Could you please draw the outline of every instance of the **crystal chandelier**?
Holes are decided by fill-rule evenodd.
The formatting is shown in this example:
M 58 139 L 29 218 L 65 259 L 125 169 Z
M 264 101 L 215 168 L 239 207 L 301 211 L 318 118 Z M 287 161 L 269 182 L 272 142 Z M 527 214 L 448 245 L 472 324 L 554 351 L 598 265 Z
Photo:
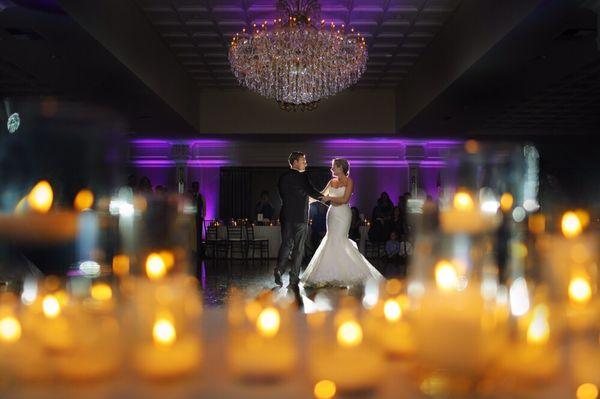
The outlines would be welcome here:
M 255 23 L 251 33 L 245 29 L 233 38 L 229 52 L 229 59 L 233 72 L 240 84 L 268 98 L 276 100 L 285 111 L 314 110 L 321 99 L 335 94 L 355 84 L 365 71 L 368 55 L 364 37 L 352 29 L 348 32 L 345 26 L 336 27 L 334 23 L 326 24 L 325 19 L 318 22 L 320 7 L 318 0 L 278 0 L 277 7 L 279 17 L 270 23 L 266 21 L 258 27 Z

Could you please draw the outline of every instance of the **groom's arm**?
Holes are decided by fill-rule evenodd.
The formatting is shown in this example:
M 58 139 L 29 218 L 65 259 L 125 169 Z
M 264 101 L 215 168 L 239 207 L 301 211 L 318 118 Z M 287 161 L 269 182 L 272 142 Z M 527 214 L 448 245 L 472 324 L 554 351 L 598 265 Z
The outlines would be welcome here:
M 321 199 L 323 196 L 323 194 L 315 188 L 309 178 L 308 174 L 305 172 L 306 173 L 302 173 L 304 190 L 305 190 L 306 194 L 315 199 Z

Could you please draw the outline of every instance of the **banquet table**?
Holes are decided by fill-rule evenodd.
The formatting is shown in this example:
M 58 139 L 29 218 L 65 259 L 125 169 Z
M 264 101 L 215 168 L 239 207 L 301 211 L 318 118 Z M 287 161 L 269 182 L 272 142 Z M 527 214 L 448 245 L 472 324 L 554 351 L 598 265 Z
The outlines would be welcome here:
M 237 399 L 242 398 L 255 399 L 304 399 L 314 397 L 312 391 L 315 381 L 311 381 L 307 371 L 308 347 L 306 337 L 308 328 L 301 312 L 297 313 L 299 364 L 296 372 L 287 378 L 276 382 L 259 384 L 240 381 L 232 377 L 227 364 L 227 315 L 223 307 L 205 309 L 202 322 L 203 328 L 203 355 L 202 366 L 200 370 L 183 379 L 158 383 L 139 379 L 129 370 L 120 370 L 105 380 L 73 383 L 54 381 L 34 383 L 26 383 L 11 381 L 4 374 L 0 380 L 0 397 L 14 399 L 41 399 L 118 398 L 149 399 L 206 398 Z M 387 399 L 397 398 L 414 399 L 426 397 L 419 390 L 414 367 L 410 362 L 388 359 L 378 389 L 365 397 Z M 502 398 L 531 399 L 561 399 L 575 397 L 575 389 L 569 386 L 567 374 L 562 372 L 557 379 L 538 386 L 536 390 L 524 392 L 520 394 L 502 392 L 502 384 L 498 384 L 493 392 L 484 396 L 471 395 L 463 398 L 477 398 L 498 399 Z
M 281 228 L 279 225 L 273 226 L 256 225 L 254 228 L 255 239 L 266 239 L 269 243 L 269 258 L 277 258 L 279 248 L 281 244 Z M 219 239 L 227 239 L 227 226 L 222 225 L 217 228 L 217 235 Z M 260 258 L 260 251 L 256 250 L 254 254 L 254 258 Z M 246 239 L 246 232 L 243 227 L 242 232 L 243 238 Z M 248 256 L 252 256 L 250 252 Z

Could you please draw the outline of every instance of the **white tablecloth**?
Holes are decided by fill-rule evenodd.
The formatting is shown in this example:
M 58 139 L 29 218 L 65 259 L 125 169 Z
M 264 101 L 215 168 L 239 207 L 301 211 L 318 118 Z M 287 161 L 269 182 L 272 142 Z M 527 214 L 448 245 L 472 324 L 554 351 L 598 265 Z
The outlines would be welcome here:
M 280 226 L 254 226 L 254 231 L 255 239 L 267 239 L 269 242 L 269 258 L 277 258 L 278 253 L 281 242 L 281 230 Z M 218 238 L 223 239 L 227 238 L 227 226 L 219 226 L 217 230 Z M 254 258 L 260 258 L 260 251 L 256 250 L 254 252 Z M 244 240 L 246 236 L 245 230 L 243 227 L 242 232 Z

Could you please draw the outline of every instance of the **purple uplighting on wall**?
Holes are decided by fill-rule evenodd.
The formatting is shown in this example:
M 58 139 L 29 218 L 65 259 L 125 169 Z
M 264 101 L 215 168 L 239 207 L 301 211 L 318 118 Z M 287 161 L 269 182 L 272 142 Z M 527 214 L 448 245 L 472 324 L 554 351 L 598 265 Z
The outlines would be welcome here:
M 206 202 L 206 219 L 218 218 L 220 179 L 220 168 L 228 166 L 251 167 L 287 167 L 287 157 L 290 151 L 298 149 L 308 154 L 309 167 L 329 167 L 333 158 L 340 157 L 347 158 L 351 165 L 350 173 L 355 182 L 355 191 L 350 202 L 352 206 L 357 206 L 368 218 L 376 200 L 382 191 L 386 191 L 395 203 L 399 196 L 410 190 L 409 168 L 417 168 L 419 172 L 418 185 L 422 192 L 437 198 L 439 181 L 449 174 L 443 173 L 448 167 L 444 159 L 448 152 L 463 143 L 455 140 L 420 140 L 389 137 L 370 138 L 345 138 L 317 139 L 299 143 L 269 142 L 264 145 L 245 139 L 194 139 L 188 140 L 138 139 L 130 141 L 130 163 L 138 175 L 150 177 L 154 185 L 160 184 L 172 189 L 176 188 L 177 167 L 185 167 L 186 185 L 198 180 Z

